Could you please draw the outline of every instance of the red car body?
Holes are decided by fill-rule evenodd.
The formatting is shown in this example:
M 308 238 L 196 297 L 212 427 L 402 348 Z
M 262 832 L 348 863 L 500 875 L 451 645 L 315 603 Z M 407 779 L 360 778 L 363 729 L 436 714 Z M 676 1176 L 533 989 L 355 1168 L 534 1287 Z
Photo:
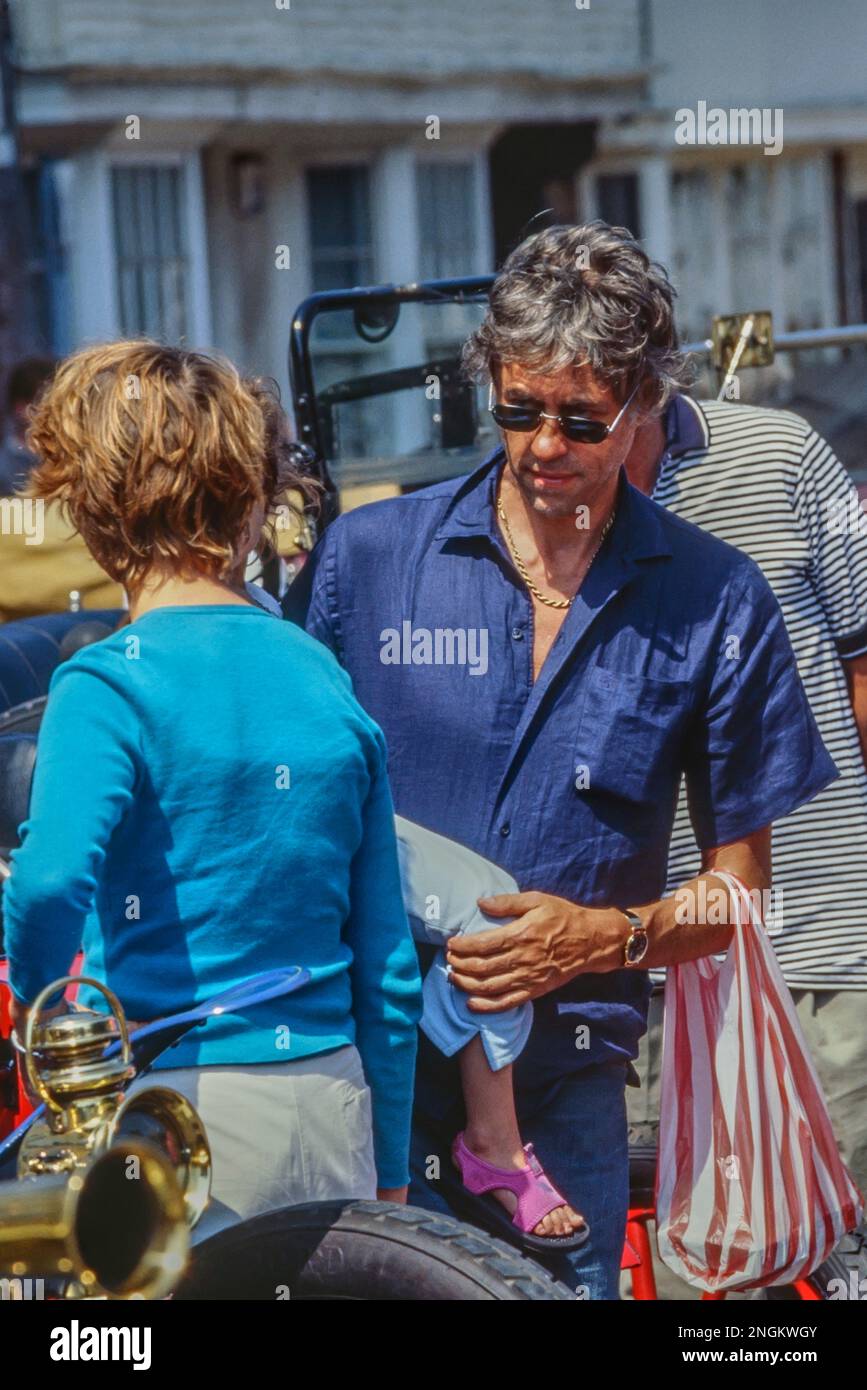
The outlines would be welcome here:
M 11 994 L 8 983 L 8 960 L 0 955 L 0 1142 L 16 1128 L 34 1108 L 27 1093 L 23 1078 L 11 1040 L 12 1027 L 10 1012 Z M 77 956 L 70 973 L 77 974 L 81 967 L 81 957 Z M 66 991 L 67 998 L 74 999 L 77 987 L 71 984 Z

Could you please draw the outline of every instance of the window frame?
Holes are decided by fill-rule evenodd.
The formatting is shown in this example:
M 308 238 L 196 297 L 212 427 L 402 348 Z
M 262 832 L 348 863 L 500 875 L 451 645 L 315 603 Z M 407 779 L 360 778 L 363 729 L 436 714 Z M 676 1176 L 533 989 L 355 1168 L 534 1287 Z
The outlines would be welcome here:
M 116 239 L 113 217 L 113 185 L 112 174 L 114 169 L 169 167 L 181 170 L 181 212 L 186 240 L 187 265 L 184 288 L 186 329 L 183 346 L 207 349 L 212 346 L 213 335 L 209 278 L 207 229 L 201 157 L 198 151 L 151 151 L 133 152 L 108 150 L 103 153 L 103 171 L 108 215 L 110 224 L 114 334 L 122 333 L 121 312 L 117 282 L 119 250 Z

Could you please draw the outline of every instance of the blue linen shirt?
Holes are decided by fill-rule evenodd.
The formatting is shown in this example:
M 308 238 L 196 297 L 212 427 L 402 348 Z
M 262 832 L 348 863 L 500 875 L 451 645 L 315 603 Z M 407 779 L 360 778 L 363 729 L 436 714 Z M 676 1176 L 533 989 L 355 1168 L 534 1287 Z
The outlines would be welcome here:
M 679 782 L 685 774 L 698 843 L 706 849 L 744 837 L 794 810 L 837 776 L 808 706 L 779 607 L 758 566 L 744 554 L 672 515 L 633 488 L 621 473 L 616 519 L 534 683 L 532 604 L 495 524 L 495 486 L 505 456 L 498 447 L 472 475 L 357 509 L 332 523 L 284 602 L 284 612 L 329 646 L 351 675 L 357 697 L 387 735 L 389 771 L 397 813 L 466 844 L 506 868 L 524 889 L 552 893 L 587 906 L 642 904 L 662 897 Z M 529 1047 L 539 1081 L 597 1062 L 632 1059 L 644 1030 L 649 986 L 646 971 L 583 974 L 537 1002 Z

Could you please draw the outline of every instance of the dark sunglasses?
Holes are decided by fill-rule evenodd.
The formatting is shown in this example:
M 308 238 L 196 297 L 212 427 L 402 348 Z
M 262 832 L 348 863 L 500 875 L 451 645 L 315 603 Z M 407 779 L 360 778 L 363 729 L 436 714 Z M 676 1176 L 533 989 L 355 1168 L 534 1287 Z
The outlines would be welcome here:
M 520 432 L 532 432 L 538 429 L 542 420 L 556 420 L 565 438 L 572 442 L 598 444 L 607 438 L 616 428 L 638 390 L 637 384 L 610 425 L 583 417 L 562 413 L 554 415 L 543 412 L 540 408 L 506 403 L 495 402 L 492 383 L 489 389 L 488 408 L 495 421 L 502 429 Z

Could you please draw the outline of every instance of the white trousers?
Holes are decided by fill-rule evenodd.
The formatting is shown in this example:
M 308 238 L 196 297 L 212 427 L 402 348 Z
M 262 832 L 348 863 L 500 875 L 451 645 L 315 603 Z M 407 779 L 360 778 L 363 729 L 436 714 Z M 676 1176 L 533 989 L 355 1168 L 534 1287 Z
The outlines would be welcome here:
M 133 1084 L 130 1093 L 152 1084 L 179 1090 L 193 1103 L 204 1124 L 212 1154 L 211 1200 L 191 1236 L 194 1244 L 237 1222 L 281 1207 L 320 1200 L 356 1198 L 375 1199 L 377 1184 L 373 1150 L 370 1095 L 357 1048 L 349 1046 L 324 1054 L 292 1061 L 245 1066 L 209 1066 L 155 1071 Z

